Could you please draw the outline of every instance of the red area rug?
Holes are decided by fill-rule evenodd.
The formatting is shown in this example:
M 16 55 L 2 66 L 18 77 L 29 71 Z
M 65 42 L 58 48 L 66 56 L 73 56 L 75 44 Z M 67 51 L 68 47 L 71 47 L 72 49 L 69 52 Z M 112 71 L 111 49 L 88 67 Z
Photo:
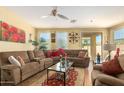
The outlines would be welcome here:
M 61 79 L 57 80 L 59 79 L 56 79 L 57 74 L 56 73 L 52 74 L 49 78 L 51 80 L 48 80 L 48 84 L 47 85 L 47 80 L 45 80 L 42 84 L 42 86 L 63 86 L 64 85 L 64 81 Z M 68 73 L 68 77 L 66 81 L 66 86 L 75 86 L 75 81 L 77 80 L 78 72 L 73 69 L 70 69 Z

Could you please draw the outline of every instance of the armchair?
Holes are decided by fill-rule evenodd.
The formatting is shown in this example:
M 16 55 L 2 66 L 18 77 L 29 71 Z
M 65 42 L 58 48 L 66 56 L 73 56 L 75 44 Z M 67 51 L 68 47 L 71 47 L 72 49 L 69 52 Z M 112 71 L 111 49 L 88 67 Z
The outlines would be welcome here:
M 103 66 L 100 64 L 98 65 L 94 65 L 93 70 L 91 74 L 92 84 L 94 86 L 124 86 L 124 73 L 122 73 L 118 75 L 114 76 L 108 75 L 103 73 L 101 67 Z

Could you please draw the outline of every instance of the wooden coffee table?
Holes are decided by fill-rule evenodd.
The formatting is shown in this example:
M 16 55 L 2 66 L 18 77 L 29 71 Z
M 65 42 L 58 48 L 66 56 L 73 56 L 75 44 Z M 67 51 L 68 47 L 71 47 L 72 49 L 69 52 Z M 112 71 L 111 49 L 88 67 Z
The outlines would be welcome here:
M 49 76 L 49 71 L 55 71 L 57 73 L 63 73 L 64 77 L 63 76 L 64 82 L 64 87 L 66 84 L 66 78 L 68 74 L 69 69 L 73 66 L 73 62 L 67 62 L 66 65 L 65 63 L 63 67 L 61 63 L 62 62 L 58 62 L 57 64 L 50 66 L 52 67 L 47 68 L 47 82 L 48 84 Z

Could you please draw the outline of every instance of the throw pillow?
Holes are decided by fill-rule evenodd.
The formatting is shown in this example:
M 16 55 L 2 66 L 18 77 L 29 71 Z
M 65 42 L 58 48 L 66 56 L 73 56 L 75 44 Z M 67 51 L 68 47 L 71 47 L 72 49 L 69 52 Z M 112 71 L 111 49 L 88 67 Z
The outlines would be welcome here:
M 111 75 L 115 75 L 119 74 L 123 72 L 122 68 L 121 68 L 119 63 L 118 58 L 115 58 L 107 62 L 103 62 L 102 65 L 102 71 L 107 74 Z
M 65 54 L 65 53 L 64 49 L 60 48 L 58 50 L 59 54 L 64 56 Z
M 19 56 L 18 55 L 17 60 L 20 62 L 21 66 L 25 65 L 25 63 L 23 59 Z
M 59 56 L 59 52 L 57 51 L 53 51 L 52 53 L 52 57 L 54 57 Z
M 85 52 L 81 51 L 80 51 L 78 55 L 79 58 L 84 58 L 85 54 Z
M 19 61 L 13 56 L 10 56 L 8 59 L 10 63 L 18 66 L 21 67 L 21 65 Z
M 35 58 L 34 51 L 27 51 L 29 57 L 31 61 Z

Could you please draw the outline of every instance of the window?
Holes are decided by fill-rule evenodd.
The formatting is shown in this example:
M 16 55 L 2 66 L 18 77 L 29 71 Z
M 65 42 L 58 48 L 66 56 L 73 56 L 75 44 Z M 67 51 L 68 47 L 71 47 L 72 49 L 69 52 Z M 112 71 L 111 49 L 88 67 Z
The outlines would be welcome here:
M 56 35 L 56 44 L 57 48 L 62 48 L 67 49 L 68 45 L 68 33 L 66 32 L 57 32 Z
M 40 49 L 44 49 L 42 50 L 46 49 L 50 49 L 51 44 L 50 41 L 51 41 L 50 38 L 51 40 L 50 32 L 44 32 L 40 34 L 40 41 L 39 39 L 40 43 Z
M 99 45 L 101 44 L 101 35 L 97 35 L 96 38 L 96 44 Z
M 114 42 L 117 44 L 124 44 L 124 28 L 116 31 L 114 31 Z

